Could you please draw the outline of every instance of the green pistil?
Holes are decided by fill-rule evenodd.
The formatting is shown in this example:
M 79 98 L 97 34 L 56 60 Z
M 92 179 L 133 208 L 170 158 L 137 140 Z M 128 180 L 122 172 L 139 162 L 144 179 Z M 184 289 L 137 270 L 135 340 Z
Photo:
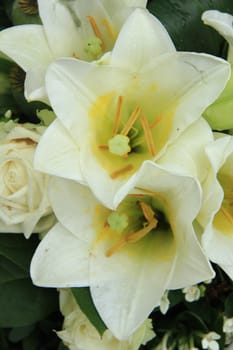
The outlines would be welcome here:
M 107 219 L 107 223 L 108 223 L 111 229 L 111 230 L 116 231 L 121 231 L 125 229 L 128 225 L 128 219 L 127 215 L 123 214 L 120 214 L 116 212 L 112 212 L 108 217 Z
M 130 140 L 129 137 L 123 135 L 117 134 L 119 135 L 116 135 L 108 141 L 109 151 L 110 153 L 121 156 L 127 155 L 131 150 L 131 148 L 129 145 Z
M 84 48 L 85 52 L 86 52 L 92 56 L 96 58 L 100 56 L 103 52 L 102 47 L 102 40 L 97 37 L 92 37 L 88 39 L 87 39 L 84 44 Z

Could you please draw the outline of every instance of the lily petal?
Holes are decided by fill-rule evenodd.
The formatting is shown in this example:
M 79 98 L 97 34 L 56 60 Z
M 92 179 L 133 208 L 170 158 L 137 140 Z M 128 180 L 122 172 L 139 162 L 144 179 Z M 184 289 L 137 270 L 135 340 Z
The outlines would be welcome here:
M 78 157 L 79 149 L 77 144 L 67 135 L 67 131 L 57 119 L 46 129 L 41 138 L 42 142 L 38 144 L 35 154 L 34 161 L 35 168 L 38 170 L 52 175 L 64 177 L 78 181 L 83 182 L 83 177 L 81 171 Z
M 53 56 L 47 45 L 47 43 L 43 28 L 41 25 L 22 25 L 18 26 L 15 26 L 4 30 L 0 32 L 0 46 L 1 50 L 7 55 L 14 59 L 21 68 L 26 71 L 30 69 L 35 68 L 35 62 L 39 60 L 39 68 L 47 66 L 52 60 Z
M 137 71 L 149 61 L 147 57 L 153 57 L 155 58 L 165 53 L 175 52 L 175 48 L 171 39 L 163 25 L 152 15 L 147 11 L 140 9 L 136 9 L 125 23 L 120 32 L 112 52 L 111 59 L 111 64 L 116 67 L 119 66 L 131 70 Z
M 47 38 L 49 46 L 54 54 L 55 57 L 63 57 L 65 52 L 67 57 L 68 56 L 78 55 L 77 47 L 82 47 L 79 32 L 80 29 L 78 25 L 79 24 L 81 25 L 80 21 L 76 13 L 74 13 L 70 10 L 68 5 L 66 6 L 64 1 L 50 0 L 51 1 L 42 0 L 38 0 L 38 4 L 39 10 L 40 15 Z M 76 22 L 74 21 L 76 18 Z
M 205 178 L 209 169 L 204 149 L 209 143 L 213 141 L 213 134 L 211 129 L 206 121 L 202 117 L 185 130 L 172 144 L 168 146 L 165 153 L 157 160 L 157 163 L 162 166 L 171 171 L 178 173 L 182 175 L 192 176 L 202 182 Z
M 77 182 L 60 178 L 53 177 L 50 181 L 49 188 L 49 197 L 55 214 L 59 221 L 64 227 L 75 235 L 81 240 L 86 242 L 90 242 L 93 238 L 93 228 L 92 223 L 95 210 L 98 203 L 88 188 L 77 183 Z
M 30 271 L 33 282 L 35 285 L 49 287 L 80 287 L 89 285 L 89 257 L 90 247 L 86 242 L 79 240 L 59 223 L 58 223 L 49 231 L 38 247 L 32 259 L 31 264 Z
M 173 253 L 174 247 L 172 241 L 168 241 L 155 237 L 137 246 L 136 252 L 134 247 L 128 247 L 126 252 L 120 252 L 110 259 L 105 256 L 106 248 L 100 244 L 94 250 L 90 262 L 90 281 L 92 298 L 99 313 L 107 326 L 118 339 L 122 339 L 126 338 L 136 330 L 147 317 L 154 307 L 158 305 L 161 297 L 168 284 L 169 277 L 172 272 L 172 266 L 175 258 Z M 167 251 L 167 257 L 162 257 L 163 251 Z
M 202 15 L 202 19 L 205 24 L 210 26 L 212 27 L 219 32 L 219 34 L 223 36 L 228 42 L 231 45 L 233 45 L 233 30 L 232 26 L 233 16 L 227 13 L 225 13 L 215 10 L 207 10 L 209 11 L 205 11 Z
M 54 60 L 53 55 L 48 46 L 42 25 L 19 25 L 21 26 L 16 26 L 0 31 L 0 50 L 14 60 L 27 74 L 27 79 L 25 95 L 29 100 L 34 98 L 34 89 L 38 91 L 42 90 L 41 98 L 45 99 L 44 86 L 44 77 L 47 66 Z M 34 65 L 36 61 L 38 65 Z M 35 96 L 39 95 L 37 92 Z
M 39 100 L 49 105 L 50 103 L 48 99 L 47 94 L 44 83 L 45 68 L 43 66 L 40 70 L 39 66 L 36 70 L 30 68 L 27 72 L 24 85 L 25 91 L 24 90 L 25 98 L 29 101 Z

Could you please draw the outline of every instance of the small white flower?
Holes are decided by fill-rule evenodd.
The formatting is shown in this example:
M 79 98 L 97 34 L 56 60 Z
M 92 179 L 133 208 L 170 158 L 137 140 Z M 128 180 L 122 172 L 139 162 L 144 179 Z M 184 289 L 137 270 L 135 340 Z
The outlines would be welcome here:
M 194 301 L 199 300 L 200 296 L 200 290 L 198 286 L 194 285 L 194 286 L 187 287 L 183 289 L 182 288 L 182 292 L 185 294 L 185 300 L 189 302 L 193 302 Z
M 160 303 L 160 310 L 162 314 L 166 314 L 169 308 L 170 302 L 168 298 L 168 291 L 165 291 L 165 292 L 162 297 Z
M 215 341 L 221 338 L 221 336 L 215 332 L 209 332 L 209 333 L 205 335 L 202 339 L 202 349 L 217 350 L 219 349 L 219 345 L 217 341 Z
M 233 317 L 231 318 L 226 318 L 224 319 L 223 330 L 224 333 L 232 333 L 233 331 Z

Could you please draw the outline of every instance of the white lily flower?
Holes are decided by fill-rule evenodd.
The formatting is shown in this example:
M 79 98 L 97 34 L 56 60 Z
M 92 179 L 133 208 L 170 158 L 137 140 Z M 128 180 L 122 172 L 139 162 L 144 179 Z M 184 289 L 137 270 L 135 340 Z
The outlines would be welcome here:
M 56 333 L 63 341 L 66 346 L 71 350 L 138 350 L 141 344 L 145 345 L 149 341 L 154 338 L 155 334 L 152 327 L 152 323 L 150 319 L 146 319 L 142 325 L 127 339 L 123 341 L 117 340 L 108 329 L 104 331 L 103 335 L 101 337 L 100 335 L 81 310 L 75 300 L 70 290 L 61 289 L 60 292 L 60 307 L 61 311 L 64 316 L 63 330 Z
M 219 94 L 227 81 L 230 72 L 228 62 L 202 54 L 176 52 L 168 34 L 160 22 L 146 10 L 138 9 L 129 16 L 120 33 L 107 65 L 96 65 L 72 59 L 61 59 L 51 65 L 47 75 L 47 89 L 50 100 L 58 119 L 49 126 L 40 143 L 35 159 L 35 165 L 38 170 L 63 177 L 86 182 L 99 200 L 109 207 L 116 207 L 120 200 L 123 186 L 128 186 L 127 180 L 137 172 L 144 160 L 156 160 L 165 150 L 187 127 L 200 118 L 201 113 Z
M 135 7 L 146 7 L 147 0 L 126 0 L 122 1 L 114 0 L 94 0 L 82 1 L 76 0 L 72 1 L 62 0 L 38 0 L 39 14 L 43 25 L 23 25 L 11 27 L 0 32 L 0 50 L 13 59 L 26 72 L 25 91 L 25 95 L 28 100 L 47 100 L 47 96 L 44 82 L 46 70 L 49 64 L 59 57 L 75 57 L 79 59 L 91 61 L 97 59 L 105 52 L 111 50 L 121 27 L 126 18 Z
M 134 192 L 124 194 L 125 198 L 116 210 L 111 210 L 101 205 L 95 198 L 87 187 L 82 186 L 75 182 L 57 178 L 53 178 L 53 185 L 50 191 L 50 196 L 55 214 L 60 223 L 53 228 L 41 242 L 32 260 L 31 269 L 31 275 L 34 283 L 41 286 L 60 287 L 72 287 L 90 286 L 91 294 L 95 305 L 105 324 L 118 339 L 128 338 L 146 319 L 154 307 L 158 306 L 165 290 L 181 288 L 194 284 L 213 277 L 213 271 L 196 238 L 193 228 L 192 223 L 200 208 L 201 198 L 199 185 L 193 178 L 175 175 L 167 171 L 150 161 L 146 161 L 137 175 L 132 181 L 137 188 Z

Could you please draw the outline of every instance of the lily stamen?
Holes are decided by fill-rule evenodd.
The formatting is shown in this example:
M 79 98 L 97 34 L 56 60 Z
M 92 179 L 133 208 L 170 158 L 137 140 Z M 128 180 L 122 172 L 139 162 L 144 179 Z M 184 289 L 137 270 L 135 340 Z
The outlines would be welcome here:
M 153 137 L 150 126 L 149 125 L 147 118 L 144 116 L 140 118 L 141 125 L 142 125 L 145 136 L 146 141 L 149 152 L 150 153 L 152 157 L 154 157 L 156 153 L 154 143 Z
M 232 225 L 233 223 L 233 217 L 227 209 L 222 206 L 220 210 L 221 210 L 224 215 Z
M 87 17 L 94 32 L 97 38 L 99 38 L 101 41 L 101 47 L 103 51 L 105 51 L 105 47 L 101 32 L 100 31 L 98 26 L 93 16 L 87 16 Z
M 117 110 L 115 119 L 113 129 L 113 135 L 116 135 L 119 127 L 122 116 L 123 97 L 124 96 L 119 96 L 118 99 L 117 106 Z
M 155 125 L 156 125 L 162 120 L 163 116 L 161 113 L 159 116 L 158 114 L 158 116 L 150 125 L 150 129 L 153 129 Z
M 126 136 L 132 127 L 134 123 L 135 123 L 141 112 L 141 108 L 140 107 L 136 107 L 131 114 L 127 122 L 121 132 L 121 135 L 125 135 Z
M 132 164 L 128 164 L 128 165 L 118 170 L 117 170 L 110 174 L 111 178 L 114 179 L 127 172 L 132 170 L 133 169 L 133 165 Z
M 130 243 L 134 243 L 138 241 L 147 235 L 152 229 L 156 228 L 158 224 L 158 220 L 155 218 L 153 218 L 149 224 L 149 225 L 140 230 L 128 235 L 123 238 L 115 245 L 109 249 L 108 249 L 106 253 L 105 252 L 106 257 L 110 257 L 111 256 L 125 245 L 125 244 Z
M 109 37 L 110 36 L 115 40 L 117 36 L 117 33 L 114 32 L 113 29 L 107 20 L 108 19 L 103 18 L 105 19 L 102 19 L 102 24 L 103 24 L 105 28 L 108 33 Z
M 139 202 L 139 204 L 140 206 L 144 216 L 148 222 L 149 224 L 154 218 L 155 213 L 149 205 L 144 202 Z

